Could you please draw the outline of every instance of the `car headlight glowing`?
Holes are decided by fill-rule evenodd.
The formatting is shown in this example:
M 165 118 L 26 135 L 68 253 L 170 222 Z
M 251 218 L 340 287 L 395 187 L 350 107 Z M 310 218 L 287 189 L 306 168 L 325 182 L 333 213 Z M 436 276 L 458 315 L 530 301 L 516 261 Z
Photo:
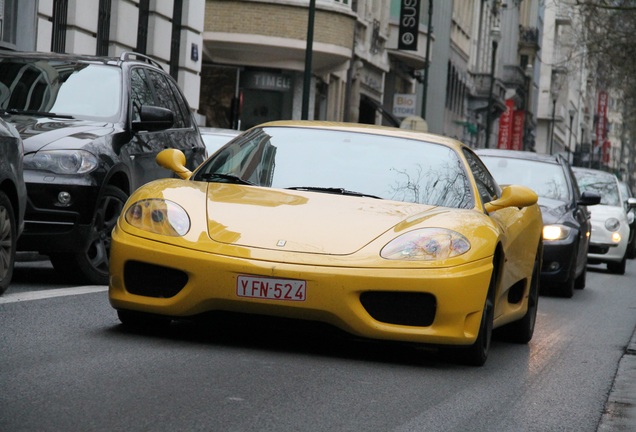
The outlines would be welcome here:
M 615 233 L 612 233 L 612 241 L 615 243 L 620 243 L 621 239 L 621 235 L 617 232 L 613 232 Z
M 57 174 L 82 174 L 90 172 L 97 168 L 99 162 L 96 156 L 89 152 L 84 150 L 44 150 L 31 154 L 25 155 L 23 164 L 25 169 L 48 171 Z
M 420 260 L 424 261 L 433 260 L 439 260 L 458 256 L 467 252 L 471 248 L 469 240 L 458 232 L 442 228 L 423 228 L 406 233 L 396 238 L 383 247 L 380 254 L 383 258 L 393 260 Z
M 128 208 L 125 214 L 125 218 L 126 222 L 135 227 L 146 231 L 169 236 L 183 236 L 190 230 L 190 220 L 185 210 L 177 204 L 171 201 L 159 199 L 147 199 L 136 202 Z
M 550 241 L 558 240 L 562 240 L 568 237 L 572 229 L 569 227 L 562 225 L 545 225 L 543 229 L 543 239 Z
M 620 223 L 618 219 L 614 218 L 610 218 L 605 221 L 605 228 L 609 231 L 614 232 L 618 231 L 620 227 Z

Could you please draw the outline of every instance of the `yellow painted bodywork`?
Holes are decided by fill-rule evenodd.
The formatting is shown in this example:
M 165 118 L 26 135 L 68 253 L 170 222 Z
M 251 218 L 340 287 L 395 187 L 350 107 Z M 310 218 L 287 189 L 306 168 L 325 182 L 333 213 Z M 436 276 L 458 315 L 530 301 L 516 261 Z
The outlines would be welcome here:
M 492 273 L 494 254 L 498 247 L 503 253 L 502 266 L 495 295 L 495 327 L 520 319 L 526 314 L 528 289 L 543 227 L 539 207 L 532 203 L 532 191 L 512 188 L 502 195 L 508 202 L 493 203 L 487 212 L 479 201 L 473 209 L 451 209 L 404 202 L 221 183 L 196 182 L 178 179 L 164 179 L 145 185 L 131 196 L 122 214 L 136 201 L 155 198 L 170 200 L 180 205 L 190 217 L 190 230 L 182 237 L 160 235 L 134 227 L 121 216 L 112 236 L 109 299 L 114 308 L 178 317 L 187 317 L 210 311 L 233 311 L 323 321 L 354 334 L 371 338 L 435 344 L 469 344 L 475 342 Z M 380 257 L 381 248 L 401 234 L 423 227 L 442 227 L 457 231 L 470 241 L 471 249 L 462 255 L 439 261 L 409 261 L 387 260 Z M 360 303 L 361 292 L 382 291 L 431 293 L 437 300 L 433 325 L 423 327 L 389 324 L 374 320 Z M 157 298 L 131 294 L 126 289 L 123 272 L 125 263 L 132 260 L 183 270 L 189 276 L 185 287 L 172 298 Z M 253 275 L 306 281 L 306 301 L 296 302 L 239 297 L 236 292 L 238 275 Z M 509 288 L 518 283 L 525 284 L 523 299 L 515 304 L 508 301 Z M 420 133 L 421 138 L 460 148 L 458 142 Z M 163 156 L 168 161 L 176 159 L 169 153 Z M 411 139 L 414 132 L 405 132 Z

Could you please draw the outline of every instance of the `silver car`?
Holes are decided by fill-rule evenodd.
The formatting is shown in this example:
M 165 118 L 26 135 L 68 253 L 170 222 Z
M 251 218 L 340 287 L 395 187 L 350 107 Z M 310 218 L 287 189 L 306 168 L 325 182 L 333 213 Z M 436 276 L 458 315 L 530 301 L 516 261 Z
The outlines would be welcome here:
M 629 240 L 630 228 L 619 185 L 619 181 L 615 174 L 603 171 L 578 167 L 573 169 L 581 192 L 592 191 L 601 195 L 601 203 L 590 208 L 592 224 L 592 230 L 588 255 L 588 264 L 607 264 L 608 271 L 618 274 L 624 274 L 626 266 L 626 253 Z M 636 207 L 636 199 L 630 197 L 627 201 L 630 208 Z

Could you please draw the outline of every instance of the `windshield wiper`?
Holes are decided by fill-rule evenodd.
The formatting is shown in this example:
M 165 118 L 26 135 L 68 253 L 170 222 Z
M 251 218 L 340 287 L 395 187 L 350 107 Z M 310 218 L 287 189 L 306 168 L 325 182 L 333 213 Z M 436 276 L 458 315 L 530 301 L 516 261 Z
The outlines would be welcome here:
M 45 117 L 49 117 L 69 119 L 74 119 L 74 117 L 70 115 L 58 114 L 50 112 L 31 110 L 8 109 L 4 112 L 11 114 L 20 115 L 29 115 Z
M 347 190 L 343 188 L 323 187 L 289 187 L 285 189 L 304 191 L 318 192 L 336 194 L 349 196 L 366 197 L 378 199 L 382 199 L 381 197 L 374 195 L 353 191 Z
M 225 182 L 229 183 L 246 185 L 250 185 L 254 186 L 256 184 L 243 179 L 238 176 L 232 174 L 216 173 L 207 173 L 200 175 L 203 180 L 215 181 L 213 180 L 225 180 Z

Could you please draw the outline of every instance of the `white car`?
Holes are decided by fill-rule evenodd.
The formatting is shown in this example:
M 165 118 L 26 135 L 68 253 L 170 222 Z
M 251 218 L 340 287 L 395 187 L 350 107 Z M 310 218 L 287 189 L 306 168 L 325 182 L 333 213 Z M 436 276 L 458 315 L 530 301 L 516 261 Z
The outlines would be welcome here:
M 623 205 L 623 199 L 619 187 L 619 180 L 614 174 L 598 170 L 575 167 L 573 169 L 581 192 L 592 191 L 601 195 L 601 203 L 590 208 L 592 227 L 588 257 L 588 264 L 607 264 L 608 271 L 618 274 L 624 274 L 626 266 L 626 253 L 629 240 L 630 229 L 626 211 Z M 632 198 L 627 200 L 630 207 L 636 207 L 636 199 Z
M 220 148 L 242 132 L 238 130 L 221 128 L 204 127 L 200 127 L 199 130 L 207 151 L 207 155 L 209 156 L 216 152 Z

